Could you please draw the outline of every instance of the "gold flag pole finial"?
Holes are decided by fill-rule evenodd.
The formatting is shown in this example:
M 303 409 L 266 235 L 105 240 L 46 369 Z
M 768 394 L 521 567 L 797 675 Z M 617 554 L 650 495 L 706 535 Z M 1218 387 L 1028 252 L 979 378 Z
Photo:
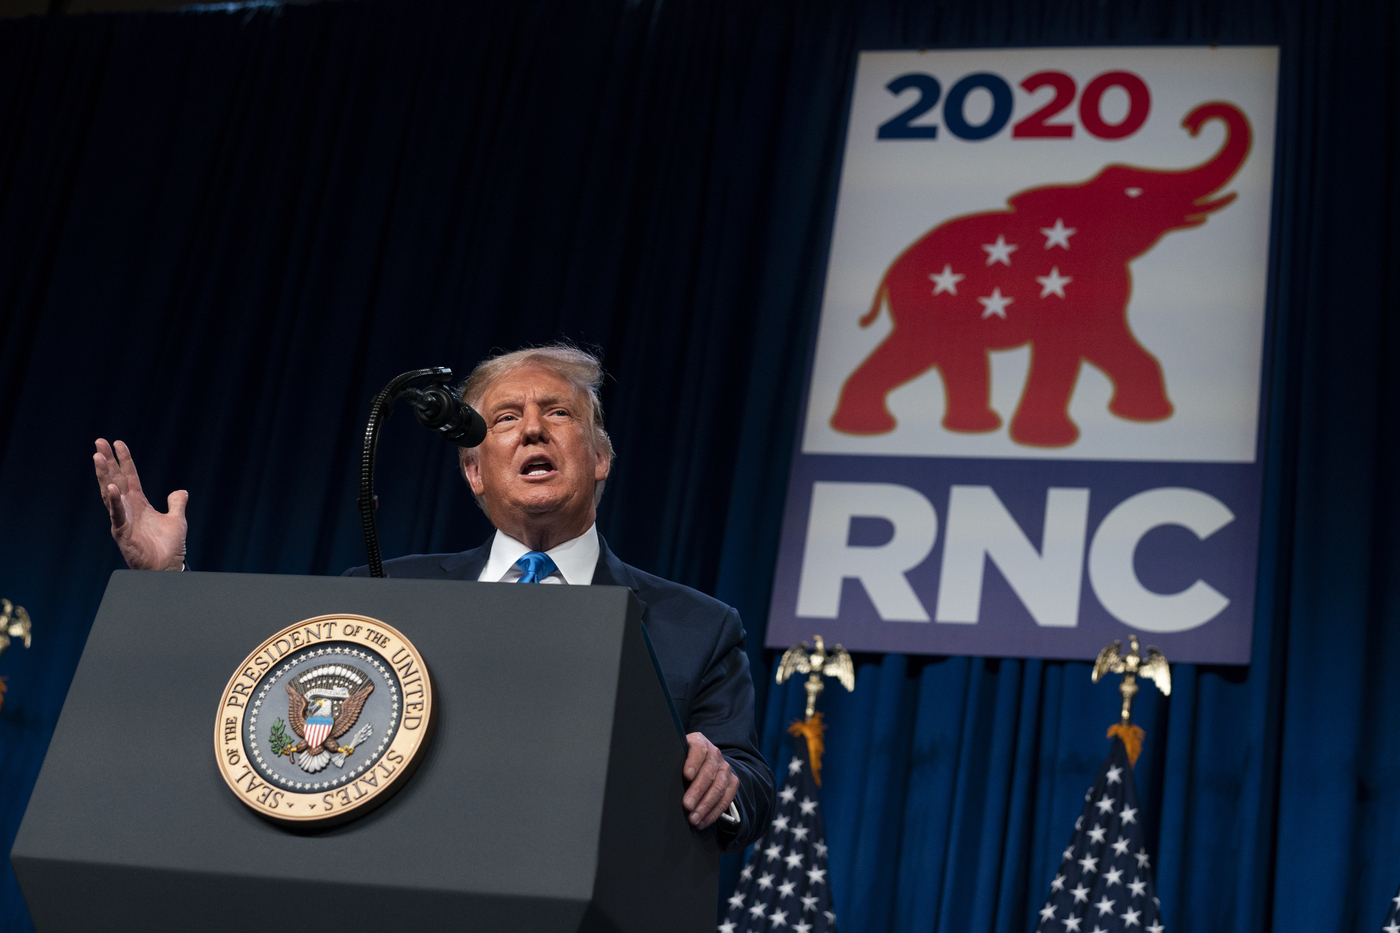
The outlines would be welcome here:
M 9 647 L 12 641 L 21 639 L 24 647 L 29 648 L 31 644 L 31 634 L 32 622 L 24 607 L 16 606 L 8 599 L 0 599 L 0 656 Z M 2 678 L 0 678 L 0 705 L 2 705 L 6 688 Z
M 1163 695 L 1169 696 L 1171 691 L 1171 675 L 1167 660 L 1155 646 L 1148 646 L 1145 660 L 1140 652 L 1138 638 L 1133 634 L 1129 640 L 1129 650 L 1126 655 L 1121 653 L 1121 642 L 1115 641 L 1102 650 L 1095 662 L 1091 677 L 1095 684 L 1107 673 L 1118 673 L 1123 675 L 1119 688 L 1122 699 L 1119 722 L 1108 728 L 1109 737 L 1116 735 L 1122 739 L 1128 752 L 1130 763 L 1134 764 L 1140 752 L 1144 734 L 1143 730 L 1131 722 L 1132 701 L 1140 689 L 1136 679 L 1141 675 L 1154 682 Z
M 780 659 L 775 682 L 782 685 L 793 673 L 808 673 L 804 688 L 806 694 L 805 721 L 794 721 L 788 731 L 795 736 L 801 735 L 806 738 L 815 782 L 820 785 L 820 764 L 825 726 L 820 713 L 816 711 L 816 701 L 824 689 L 823 675 L 834 678 L 849 691 L 853 691 L 855 684 L 854 666 L 850 655 L 839 643 L 828 651 L 821 636 L 814 635 L 815 650 L 809 651 L 805 642 L 790 647 Z

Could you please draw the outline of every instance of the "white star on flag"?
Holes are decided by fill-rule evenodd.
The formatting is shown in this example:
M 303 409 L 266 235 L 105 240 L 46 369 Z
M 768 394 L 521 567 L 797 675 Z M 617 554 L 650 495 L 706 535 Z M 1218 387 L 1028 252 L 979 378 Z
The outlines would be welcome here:
M 1037 276 L 1036 280 L 1042 287 L 1040 297 L 1045 298 L 1052 294 L 1065 299 L 1064 286 L 1072 282 L 1074 278 L 1066 276 L 1061 276 L 1055 265 L 1048 276 Z
M 1057 218 L 1053 227 L 1049 228 L 1041 228 L 1040 232 L 1047 237 L 1045 249 L 1049 249 L 1055 246 L 1060 246 L 1067 250 L 1069 249 L 1069 237 L 1078 231 L 1074 228 L 1065 228 L 1062 218 Z
M 1007 318 L 1005 307 L 1014 301 L 1012 297 L 1003 296 L 1000 292 L 999 287 L 995 287 L 991 296 L 977 298 L 978 302 L 984 305 L 983 320 L 995 314 L 1003 319 Z
M 967 277 L 963 274 L 957 274 L 952 271 L 950 263 L 945 265 L 941 273 L 928 275 L 929 279 L 935 283 L 933 295 L 937 295 L 946 292 L 953 295 L 957 295 L 956 284 Z
M 1385 925 L 1381 929 L 1382 933 L 1400 933 L 1400 892 L 1397 892 L 1396 896 L 1391 899 L 1391 905 L 1389 908 L 1384 921 Z
M 998 235 L 996 242 L 992 244 L 983 244 L 981 248 L 988 252 L 987 266 L 989 266 L 999 262 L 1009 267 L 1011 265 L 1010 254 L 1020 247 L 1014 244 L 1007 244 L 1003 235 Z

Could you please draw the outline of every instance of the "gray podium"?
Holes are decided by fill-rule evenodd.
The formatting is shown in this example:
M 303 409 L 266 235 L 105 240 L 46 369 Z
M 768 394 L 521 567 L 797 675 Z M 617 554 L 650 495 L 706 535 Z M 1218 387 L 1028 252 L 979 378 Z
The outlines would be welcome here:
M 10 857 L 39 933 L 66 931 L 241 931 L 306 928 L 395 930 L 680 931 L 712 929 L 716 912 L 718 851 L 713 834 L 692 831 L 681 807 L 684 740 L 640 627 L 640 605 L 625 587 L 499 586 L 460 582 L 118 571 L 106 591 Z M 327 830 L 295 832 L 266 821 L 234 797 L 216 769 L 213 729 L 222 689 L 241 662 L 266 636 L 296 621 L 330 613 L 364 614 L 391 624 L 415 644 L 430 668 L 436 697 L 436 735 L 416 772 L 388 802 L 361 818 Z

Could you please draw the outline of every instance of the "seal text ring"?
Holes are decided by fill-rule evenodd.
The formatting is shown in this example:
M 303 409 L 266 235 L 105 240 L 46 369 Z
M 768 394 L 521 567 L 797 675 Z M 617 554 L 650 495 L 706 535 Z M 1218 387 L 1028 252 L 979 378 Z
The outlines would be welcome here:
M 279 822 L 306 826 L 329 825 L 360 816 L 384 801 L 407 779 L 420 759 L 432 732 L 433 696 L 428 670 L 416 648 L 396 629 L 374 618 L 345 613 L 310 618 L 275 633 L 246 658 L 221 695 L 213 739 L 221 775 L 238 798 L 261 815 Z

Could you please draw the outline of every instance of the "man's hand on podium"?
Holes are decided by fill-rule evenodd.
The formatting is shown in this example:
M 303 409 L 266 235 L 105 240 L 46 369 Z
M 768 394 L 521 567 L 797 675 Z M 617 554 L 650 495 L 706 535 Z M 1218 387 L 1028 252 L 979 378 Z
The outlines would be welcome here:
M 141 570 L 182 570 L 185 561 L 187 524 L 184 514 L 189 494 L 183 489 L 168 494 L 168 513 L 160 513 L 149 502 L 143 492 L 138 474 L 127 446 L 121 440 L 115 441 L 115 452 L 105 439 L 98 439 L 93 460 L 101 494 L 109 512 L 112 534 L 129 568 Z
M 690 782 L 682 801 L 692 825 L 699 829 L 705 829 L 715 822 L 730 806 L 738 790 L 738 781 L 718 748 L 700 732 L 693 732 L 687 735 L 689 750 L 684 766 L 684 777 Z

